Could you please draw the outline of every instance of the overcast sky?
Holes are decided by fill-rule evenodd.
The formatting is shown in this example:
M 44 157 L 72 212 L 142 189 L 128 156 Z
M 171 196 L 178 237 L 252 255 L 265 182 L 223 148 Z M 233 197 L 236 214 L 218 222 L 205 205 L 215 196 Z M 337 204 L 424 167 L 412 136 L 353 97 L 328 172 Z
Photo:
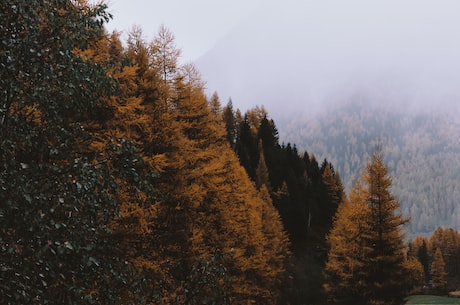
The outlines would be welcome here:
M 231 97 L 235 104 L 242 108 L 263 104 L 271 111 L 278 111 L 290 108 L 300 111 L 329 99 L 346 98 L 360 90 L 382 95 L 379 100 L 393 99 L 396 104 L 408 101 L 443 105 L 447 102 L 458 106 L 460 102 L 460 0 L 235 0 L 108 0 L 109 10 L 115 16 L 108 29 L 126 30 L 135 24 L 141 26 L 147 39 L 151 39 L 163 23 L 175 33 L 177 45 L 184 51 L 182 61 L 195 61 L 201 71 L 210 91 L 218 91 L 224 103 Z
M 152 39 L 157 32 L 161 24 L 165 25 L 174 33 L 178 47 L 182 49 L 182 61 L 186 62 L 195 60 L 210 49 L 233 28 L 251 15 L 263 0 L 138 0 L 107 0 L 106 2 L 109 6 L 109 11 L 114 15 L 114 19 L 107 25 L 108 29 L 126 32 L 134 25 L 141 26 L 145 35 L 148 40 Z

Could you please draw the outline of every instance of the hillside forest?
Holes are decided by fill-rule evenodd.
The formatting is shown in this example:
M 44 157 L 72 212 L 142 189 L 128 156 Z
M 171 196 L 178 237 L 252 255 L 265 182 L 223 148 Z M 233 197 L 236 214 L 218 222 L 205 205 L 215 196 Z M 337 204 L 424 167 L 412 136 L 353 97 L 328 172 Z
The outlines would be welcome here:
M 83 0 L 4 0 L 0 4 L 0 187 L 0 304 L 351 304 L 402 304 L 407 295 L 428 289 L 432 293 L 443 293 L 458 288 L 459 232 L 441 227 L 430 237 L 417 237 L 406 243 L 405 230 L 409 219 L 401 214 L 399 200 L 392 194 L 392 178 L 387 169 L 382 151 L 376 150 L 365 160 L 361 175 L 346 194 L 339 173 L 328 160 L 317 161 L 313 153 L 299 152 L 294 144 L 280 144 L 277 126 L 263 107 L 256 107 L 243 114 L 229 102 L 222 107 L 218 94 L 206 95 L 204 82 L 194 64 L 179 64 L 180 53 L 172 32 L 162 25 L 152 41 L 145 41 L 140 28 L 133 28 L 124 44 L 117 33 L 108 33 L 103 26 L 112 18 L 105 4 L 91 4 Z
M 392 100 L 391 95 L 380 94 L 378 98 L 368 92 L 361 92 L 334 109 L 302 121 L 295 119 L 285 122 L 281 121 L 282 138 L 296 143 L 299 148 L 308 149 L 319 157 L 326 158 L 335 165 L 343 180 L 345 190 L 349 191 L 358 177 L 363 166 L 376 147 L 381 147 L 390 172 L 394 179 L 393 191 L 401 202 L 401 210 L 406 217 L 411 217 L 411 222 L 406 226 L 411 239 L 417 235 L 430 235 L 440 226 L 459 229 L 460 220 L 458 174 L 460 167 L 460 145 L 458 139 L 460 132 L 460 123 L 454 112 L 449 114 L 448 109 L 412 109 L 401 106 L 387 106 Z

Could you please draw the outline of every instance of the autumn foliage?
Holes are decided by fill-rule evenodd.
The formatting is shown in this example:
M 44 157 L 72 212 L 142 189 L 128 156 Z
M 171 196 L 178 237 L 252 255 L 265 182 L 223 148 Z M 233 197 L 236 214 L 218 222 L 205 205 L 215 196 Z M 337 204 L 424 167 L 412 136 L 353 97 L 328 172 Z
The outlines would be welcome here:
M 3 0 L 0 5 L 0 166 L 0 304 L 289 304 L 334 302 L 348 304 L 399 304 L 408 292 L 429 283 L 436 289 L 444 291 L 458 283 L 459 234 L 451 229 L 438 229 L 430 239 L 417 237 L 406 248 L 402 226 L 408 221 L 398 213 L 399 203 L 390 191 L 392 183 L 381 155 L 375 154 L 350 194 L 346 197 L 339 173 L 327 159 L 319 163 L 313 154 L 298 152 L 295 145 L 280 143 L 276 125 L 263 107 L 256 107 L 243 114 L 229 102 L 223 108 L 217 92 L 207 97 L 204 81 L 194 64 L 180 64 L 180 50 L 175 44 L 174 35 L 163 25 L 151 41 L 146 41 L 140 28 L 132 28 L 124 44 L 119 33 L 107 33 L 103 25 L 111 19 L 104 4 L 93 5 L 83 0 Z
M 389 177 L 381 155 L 376 153 L 367 166 L 360 181 L 358 181 L 349 196 L 349 202 L 343 203 L 339 208 L 332 230 L 328 237 L 331 248 L 326 266 L 326 289 L 329 293 L 331 299 L 338 303 L 351 304 L 401 304 L 408 290 L 407 283 L 409 272 L 405 259 L 402 225 L 407 222 L 398 211 L 399 204 L 390 192 L 391 184 L 391 177 Z
M 175 46 L 174 35 L 165 27 L 160 28 L 157 36 L 150 42 L 144 41 L 140 28 L 131 31 L 126 47 L 122 44 L 117 33 L 107 34 L 102 24 L 110 18 L 103 5 L 91 5 L 84 1 L 3 1 L 1 5 L 1 68 L 0 141 L 1 262 L 0 301 L 5 304 L 244 304 L 250 302 L 274 304 L 282 301 L 281 284 L 287 279 L 286 264 L 289 254 L 289 243 L 280 218 L 265 188 L 256 189 L 228 143 L 217 95 L 211 104 L 205 93 L 199 72 L 192 64 L 180 65 L 178 61 L 180 50 Z

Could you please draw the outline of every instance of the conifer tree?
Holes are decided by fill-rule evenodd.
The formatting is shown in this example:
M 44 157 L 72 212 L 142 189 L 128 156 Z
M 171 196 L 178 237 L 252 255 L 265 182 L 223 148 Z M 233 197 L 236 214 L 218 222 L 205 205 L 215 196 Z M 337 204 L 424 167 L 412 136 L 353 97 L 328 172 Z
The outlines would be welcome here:
M 214 92 L 211 96 L 210 101 L 209 99 L 209 104 L 211 111 L 219 120 L 220 121 L 222 121 L 222 117 L 223 111 L 219 96 L 218 96 L 217 92 Z
M 266 110 L 263 106 L 257 106 L 247 111 L 245 115 L 251 128 L 251 132 L 254 137 L 257 137 L 258 131 L 261 123 L 264 117 L 267 118 L 268 114 Z
M 422 242 L 417 251 L 416 255 L 418 259 L 422 265 L 423 266 L 425 283 L 429 282 L 428 281 L 430 267 L 429 263 L 429 259 L 426 241 L 425 237 L 424 239 L 423 237 Z
M 433 287 L 434 288 L 439 292 L 444 292 L 445 289 L 447 285 L 447 281 L 446 279 L 447 273 L 445 269 L 446 267 L 441 249 L 440 248 L 436 248 L 431 266 L 432 277 Z
M 269 150 L 267 149 L 272 149 L 278 146 L 278 142 L 279 140 L 278 135 L 278 131 L 275 126 L 274 122 L 272 119 L 268 120 L 267 115 L 264 115 L 261 120 L 258 129 L 257 133 L 258 139 L 262 140 L 263 145 L 264 149 Z
M 174 34 L 164 25 L 161 25 L 150 47 L 153 58 L 152 59 L 154 66 L 158 67 L 161 78 L 165 84 L 171 84 L 174 80 L 176 76 L 178 65 L 177 61 L 181 53 L 180 49 L 176 46 Z
M 349 200 L 339 205 L 332 229 L 328 237 L 330 247 L 327 264 L 325 270 L 327 283 L 325 286 L 326 291 L 335 302 L 347 304 L 366 304 L 366 299 L 369 295 L 367 281 L 368 264 L 367 259 L 372 250 L 370 246 L 367 242 L 370 236 L 371 227 L 368 222 L 370 214 L 370 209 L 367 203 L 368 193 L 364 186 L 358 181 L 350 193 Z
M 326 162 L 326 164 L 322 170 L 322 174 L 323 196 L 322 218 L 324 223 L 326 224 L 326 228 L 331 225 L 332 219 L 344 194 L 343 193 L 343 187 L 339 176 L 334 170 L 330 163 Z
M 365 192 L 358 192 L 365 195 L 359 199 L 364 201 L 367 213 L 362 216 L 361 222 L 366 226 L 365 234 L 356 238 L 355 242 L 359 242 L 361 249 L 366 249 L 366 253 L 362 258 L 362 273 L 353 273 L 351 278 L 358 281 L 361 286 L 360 293 L 356 302 L 362 304 L 378 303 L 397 304 L 402 301 L 408 288 L 404 280 L 407 276 L 405 265 L 404 246 L 402 236 L 401 226 L 407 221 L 397 211 L 399 204 L 390 192 L 391 184 L 391 179 L 388 175 L 382 157 L 379 153 L 375 153 L 371 161 L 367 166 L 363 176 Z M 337 253 L 340 248 L 331 243 L 327 270 L 330 278 L 336 280 L 328 283 L 330 287 L 346 278 L 350 272 L 342 274 L 344 267 L 335 267 L 339 257 Z M 336 229 L 340 224 L 339 220 L 343 217 L 339 212 L 329 239 L 333 241 L 337 234 L 341 236 L 337 231 L 343 231 L 351 243 L 351 235 L 344 229 Z M 351 251 L 346 247 L 342 257 L 354 257 Z M 354 201 L 354 195 L 350 193 L 350 203 Z
M 216 290 L 225 291 L 237 304 L 253 300 L 267 304 L 274 303 L 280 295 L 279 284 L 285 275 L 284 259 L 288 252 L 287 240 L 280 221 L 272 205 L 262 198 L 239 164 L 226 139 L 224 126 L 222 120 L 217 120 L 204 94 L 204 84 L 197 69 L 192 64 L 181 67 L 173 88 L 174 117 L 178 132 L 174 149 L 168 153 L 169 163 L 173 169 L 167 171 L 170 178 L 160 187 L 170 195 L 160 204 L 158 221 L 163 223 L 159 228 L 163 233 L 160 238 L 167 249 L 164 254 L 174 260 L 174 266 L 170 267 L 173 283 L 168 290 L 169 296 L 180 295 L 179 299 L 169 299 L 177 303 L 209 300 L 206 291 L 213 290 L 211 285 L 216 285 Z M 224 257 L 222 263 L 227 272 L 224 276 L 220 273 L 214 274 L 214 278 L 221 278 L 217 283 L 208 283 L 199 291 L 190 291 L 182 284 L 183 278 L 192 278 L 196 267 L 212 261 L 214 257 Z M 213 268 L 214 272 L 222 272 L 220 268 Z M 226 282 L 224 277 L 228 277 L 232 280 Z
M 401 280 L 406 275 L 403 267 L 404 257 L 404 246 L 401 226 L 407 222 L 398 211 L 399 203 L 391 193 L 392 180 L 383 161 L 383 156 L 377 151 L 373 156 L 371 162 L 367 165 L 364 180 L 368 188 L 369 195 L 367 201 L 370 210 L 369 225 L 373 228 L 369 243 L 372 247 L 372 251 L 369 255 L 369 275 L 368 279 L 372 296 L 375 300 L 384 301 L 389 303 L 399 301 L 403 299 L 405 292 L 405 288 Z
M 232 100 L 230 99 L 226 106 L 223 109 L 222 116 L 223 114 L 223 119 L 227 133 L 227 139 L 231 146 L 234 151 L 235 147 L 237 136 L 238 127 L 237 124 L 233 107 Z
M 145 129 L 141 128 L 137 128 L 138 132 L 146 132 L 142 136 L 144 139 L 144 149 L 147 154 L 164 154 L 173 149 L 177 131 L 174 124 L 170 124 L 174 120 L 174 116 L 171 110 L 172 106 L 171 95 L 172 97 L 172 84 L 177 68 L 169 69 L 164 67 L 165 63 L 157 58 L 162 58 L 161 52 L 165 47 L 166 43 L 160 37 L 161 33 L 157 33 L 153 41 L 149 44 L 144 40 L 141 29 L 134 28 L 129 34 L 128 45 L 127 49 L 125 53 L 130 65 L 125 65 L 119 79 L 125 96 L 126 103 L 135 100 L 142 105 L 145 111 L 139 113 L 150 118 L 149 127 Z M 178 58 L 180 51 L 169 50 L 167 62 L 171 66 L 176 67 Z M 173 41 L 169 41 L 168 49 L 171 49 L 174 45 Z M 126 75 L 127 72 L 132 73 L 134 69 L 135 75 Z M 160 27 L 165 32 L 169 31 L 164 27 Z M 165 70 L 170 72 L 165 75 Z
M 247 114 L 245 115 L 243 121 L 241 122 L 235 147 L 236 147 L 236 152 L 239 158 L 241 164 L 246 170 L 250 178 L 253 180 L 255 179 L 255 170 L 256 170 L 259 153 L 258 152 L 258 144 L 255 136 L 251 130 L 252 128 L 249 122 Z
M 264 184 L 268 191 L 272 190 L 271 189 L 271 186 L 268 168 L 265 162 L 264 150 L 262 145 L 262 141 L 260 139 L 259 144 L 259 158 L 258 165 L 256 169 L 256 175 L 255 180 L 256 186 L 259 190 Z
M 424 268 L 421 262 L 417 258 L 413 256 L 409 256 L 404 262 L 404 268 L 407 270 L 408 274 L 406 285 L 407 285 L 408 291 L 411 294 L 415 293 L 419 293 L 426 282 Z

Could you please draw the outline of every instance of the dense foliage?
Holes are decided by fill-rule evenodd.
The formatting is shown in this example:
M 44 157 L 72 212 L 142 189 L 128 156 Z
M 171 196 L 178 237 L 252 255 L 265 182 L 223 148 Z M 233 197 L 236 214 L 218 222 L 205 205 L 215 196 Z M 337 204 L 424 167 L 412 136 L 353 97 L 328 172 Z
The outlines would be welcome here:
M 125 48 L 116 34 L 105 34 L 103 24 L 110 17 L 101 5 L 91 6 L 85 1 L 49 0 L 45 1 L 3 1 L 0 9 L 1 57 L 0 168 L 0 221 L 1 257 L 0 299 L 2 304 L 243 304 L 250 302 L 269 304 L 281 303 L 288 277 L 289 243 L 280 218 L 265 187 L 255 188 L 226 140 L 221 108 L 216 97 L 211 102 L 205 97 L 202 79 L 193 65 L 178 65 L 179 51 L 175 45 L 172 33 L 163 26 L 152 42 L 146 43 L 138 29 L 131 32 Z
M 110 18 L 104 5 L 92 5 L 84 0 L 49 0 L 41 1 L 5 0 L 0 5 L 0 176 L 0 304 L 279 304 L 324 303 L 330 290 L 332 284 L 375 302 L 399 300 L 405 291 L 394 281 L 405 276 L 404 270 L 415 270 L 409 284 L 430 281 L 440 290 L 450 287 L 458 270 L 457 236 L 441 230 L 428 241 L 411 244 L 407 260 L 402 255 L 403 246 L 399 228 L 404 221 L 395 211 L 399 204 L 389 192 L 391 181 L 381 158 L 374 159 L 364 179 L 365 188 L 355 188 L 347 201 L 339 173 L 327 159 L 319 163 L 313 154 L 298 152 L 295 145 L 279 143 L 278 130 L 266 111 L 258 107 L 243 114 L 229 103 L 222 108 L 217 92 L 208 98 L 199 71 L 191 64 L 181 65 L 173 34 L 163 25 L 151 42 L 144 41 L 141 29 L 133 28 L 124 46 L 117 33 L 107 34 L 103 26 Z M 342 256 L 353 262 L 356 272 L 351 278 L 344 264 L 333 259 Z M 328 284 L 323 291 L 325 268 Z
M 340 177 L 335 171 L 333 165 L 326 160 L 319 164 L 314 156 L 305 152 L 300 154 L 294 145 L 288 144 L 279 144 L 278 132 L 274 121 L 268 118 L 268 114 L 263 107 L 257 107 L 246 112 L 243 117 L 239 110 L 234 110 L 231 100 L 223 109 L 225 125 L 227 132 L 227 137 L 247 172 L 258 188 L 264 185 L 268 192 L 283 221 L 284 226 L 289 235 L 293 250 L 294 285 L 291 293 L 292 303 L 311 302 L 317 302 L 324 297 L 322 293 L 322 274 L 327 253 L 326 235 L 330 230 L 335 212 L 344 195 L 342 184 Z
M 420 288 L 425 287 L 425 292 L 429 291 L 433 293 L 445 294 L 448 291 L 457 290 L 460 282 L 460 278 L 459 274 L 460 268 L 460 233 L 450 228 L 445 228 L 439 227 L 430 237 L 417 236 L 409 242 L 409 248 L 408 255 L 416 259 L 423 267 L 423 277 L 418 283 Z
M 401 304 L 408 291 L 408 277 L 410 270 L 406 268 L 404 250 L 402 225 L 406 222 L 398 212 L 399 203 L 390 192 L 391 184 L 391 178 L 388 174 L 381 155 L 376 152 L 363 174 L 362 181 L 358 181 L 352 191 L 348 203 L 341 205 L 332 230 L 328 238 L 331 246 L 326 267 L 326 289 L 329 293 L 329 297 L 336 302 L 343 304 Z
M 106 156 L 90 149 L 92 135 L 85 130 L 86 125 L 102 120 L 105 112 L 102 98 L 111 94 L 113 83 L 97 64 L 81 59 L 76 50 L 84 48 L 102 29 L 103 22 L 108 19 L 103 6 L 89 7 L 80 1 L 3 1 L 0 5 L 0 34 L 2 46 L 0 53 L 0 90 L 2 97 L 0 104 L 0 224 L 1 262 L 0 299 L 2 304 L 79 304 L 116 302 L 126 289 L 136 292 L 135 284 L 130 285 L 136 277 L 122 256 L 111 256 L 115 249 L 107 223 L 117 214 L 118 204 L 115 171 L 125 172 L 121 167 L 114 168 L 106 161 Z M 106 148 L 117 154 L 135 155 L 120 144 Z

